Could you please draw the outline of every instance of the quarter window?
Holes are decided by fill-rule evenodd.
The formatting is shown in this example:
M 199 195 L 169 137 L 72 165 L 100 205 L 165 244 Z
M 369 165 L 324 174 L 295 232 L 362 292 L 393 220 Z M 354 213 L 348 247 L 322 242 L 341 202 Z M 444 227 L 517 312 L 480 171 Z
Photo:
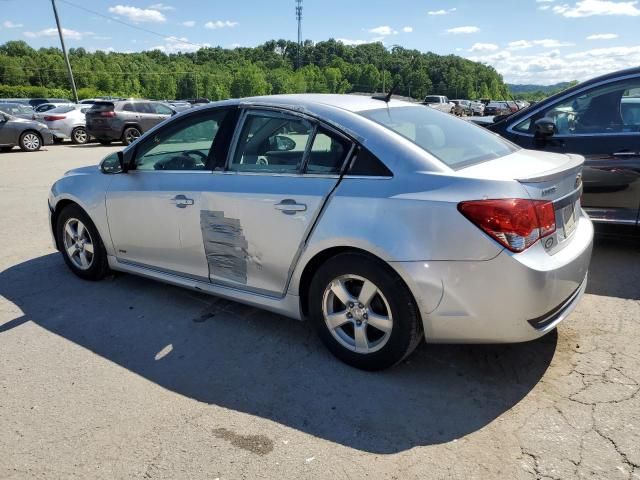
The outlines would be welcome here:
M 215 159 L 215 152 L 220 149 L 215 148 L 216 141 L 220 141 L 218 132 L 228 112 L 223 110 L 185 119 L 157 132 L 152 138 L 148 138 L 138 149 L 135 165 L 137 170 L 184 170 L 188 171 L 201 170 L 211 170 L 213 165 L 224 161 L 224 159 Z
M 229 170 L 243 172 L 276 173 L 298 173 L 301 168 L 307 146 L 314 129 L 312 123 L 306 120 L 278 114 L 264 113 L 249 113 L 246 117 Z

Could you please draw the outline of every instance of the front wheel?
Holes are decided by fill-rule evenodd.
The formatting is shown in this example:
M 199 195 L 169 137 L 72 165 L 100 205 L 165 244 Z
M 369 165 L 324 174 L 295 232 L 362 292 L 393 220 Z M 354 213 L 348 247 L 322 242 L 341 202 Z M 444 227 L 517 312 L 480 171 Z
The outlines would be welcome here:
M 334 355 L 349 365 L 366 370 L 378 370 L 390 367 L 400 362 L 414 350 L 423 336 L 420 318 L 412 295 L 402 280 L 389 266 L 366 255 L 355 253 L 344 253 L 331 258 L 317 270 L 311 284 L 309 294 L 309 309 L 313 323 L 322 341 Z
M 108 266 L 106 250 L 97 229 L 87 214 L 78 205 L 72 204 L 64 207 L 57 220 L 56 229 L 57 241 L 66 264 L 77 276 L 87 280 L 98 280 L 104 277 L 108 271 Z
M 76 144 L 85 144 L 89 141 L 89 136 L 86 131 L 87 130 L 83 127 L 77 127 L 72 131 L 71 138 L 73 143 Z
M 40 149 L 42 145 L 42 141 L 40 135 L 33 131 L 26 131 L 20 136 L 19 143 L 20 148 L 24 151 L 32 152 L 36 151 Z
M 129 127 L 125 129 L 123 133 L 122 140 L 125 145 L 129 145 L 142 135 L 139 129 L 135 127 Z

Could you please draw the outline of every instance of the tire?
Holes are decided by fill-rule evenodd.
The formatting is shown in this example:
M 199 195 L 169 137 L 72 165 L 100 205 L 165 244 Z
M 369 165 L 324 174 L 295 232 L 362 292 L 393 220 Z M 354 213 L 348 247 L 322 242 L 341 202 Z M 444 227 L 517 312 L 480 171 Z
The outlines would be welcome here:
M 123 131 L 122 140 L 125 145 L 129 145 L 134 141 L 141 136 L 141 133 L 139 129 L 135 127 L 128 127 Z
M 108 140 L 100 139 L 99 142 L 102 145 L 107 146 L 111 145 L 112 141 L 110 140 Z
M 311 320 L 325 346 L 339 359 L 356 368 L 373 371 L 388 368 L 400 362 L 412 353 L 423 337 L 421 320 L 411 292 L 401 279 L 389 266 L 366 255 L 357 253 L 343 253 L 332 257 L 321 266 L 315 274 L 310 285 L 308 303 Z M 354 301 L 352 306 L 340 300 L 340 296 Z M 335 318 L 332 329 L 327 318 Z M 376 293 L 366 295 L 365 290 Z
M 71 135 L 71 139 L 73 144 L 86 144 L 89 140 L 89 136 L 86 131 L 85 127 L 77 127 L 72 130 Z
M 19 142 L 19 147 L 24 151 L 29 152 L 33 152 L 38 151 L 41 147 L 43 142 L 41 136 L 36 132 L 32 130 L 27 130 L 20 135 Z
M 107 253 L 101 238 L 94 224 L 82 208 L 75 204 L 65 206 L 58 218 L 56 224 L 56 238 L 65 262 L 74 274 L 83 279 L 95 281 L 102 279 L 108 272 Z M 91 244 L 91 250 L 87 246 Z

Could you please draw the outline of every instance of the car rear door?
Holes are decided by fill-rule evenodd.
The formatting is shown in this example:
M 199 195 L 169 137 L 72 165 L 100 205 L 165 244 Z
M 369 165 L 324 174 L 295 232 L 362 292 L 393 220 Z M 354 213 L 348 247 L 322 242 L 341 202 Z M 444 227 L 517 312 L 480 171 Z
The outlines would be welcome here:
M 583 175 L 584 192 L 581 203 L 595 221 L 636 225 L 640 210 L 640 76 L 629 79 L 614 81 L 585 90 L 560 100 L 508 129 L 511 133 L 510 138 L 526 148 L 534 148 L 563 153 L 576 153 L 585 156 Z M 550 138 L 544 139 L 535 136 L 535 120 L 544 117 L 549 118 L 555 122 L 556 131 Z
M 267 109 L 247 109 L 242 114 L 236 133 L 228 164 L 224 171 L 214 171 L 210 187 L 202 192 L 200 218 L 184 234 L 190 243 L 203 242 L 209 278 L 215 283 L 249 291 L 278 296 L 283 295 L 296 261 L 322 207 L 339 180 L 341 171 L 352 147 L 350 141 L 336 131 L 319 126 L 317 122 L 302 115 Z
M 151 102 L 137 102 L 133 104 L 137 114 L 137 122 L 141 129 L 142 129 L 142 133 L 146 132 L 159 123 L 160 123 L 157 118 L 158 116 Z

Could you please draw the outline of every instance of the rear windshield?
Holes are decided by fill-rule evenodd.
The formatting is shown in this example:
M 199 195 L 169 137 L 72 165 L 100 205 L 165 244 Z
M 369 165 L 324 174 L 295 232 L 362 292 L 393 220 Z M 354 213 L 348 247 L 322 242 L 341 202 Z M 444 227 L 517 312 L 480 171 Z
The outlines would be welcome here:
M 363 116 L 389 129 L 413 142 L 426 151 L 453 169 L 457 169 L 474 164 L 505 156 L 517 150 L 518 147 L 483 128 L 468 122 L 423 106 L 405 106 L 407 107 L 384 108 L 359 112 Z
M 57 107 L 48 111 L 48 113 L 67 113 L 75 109 L 75 107 L 73 106 L 59 106 L 61 107 Z
M 440 103 L 441 99 L 441 97 L 437 96 L 426 96 L 424 100 L 425 103 Z
M 95 111 L 99 112 L 106 111 L 113 111 L 114 109 L 114 104 L 111 102 L 96 102 L 91 106 L 90 111 Z

